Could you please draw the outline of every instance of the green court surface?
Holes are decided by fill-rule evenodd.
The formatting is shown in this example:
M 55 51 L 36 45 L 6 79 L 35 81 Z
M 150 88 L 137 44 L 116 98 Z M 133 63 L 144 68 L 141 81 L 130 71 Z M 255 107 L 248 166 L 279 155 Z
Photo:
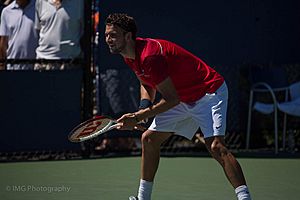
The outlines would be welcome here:
M 114 158 L 87 160 L 65 161 L 53 161 L 6 163 L 0 163 L 0 199 L 5 200 L 46 200 L 50 199 L 61 200 L 127 200 L 129 195 L 136 194 L 139 178 L 139 166 L 140 158 L 136 157 L 128 158 Z M 227 181 L 220 166 L 212 158 L 192 157 L 194 158 L 179 157 L 177 158 L 162 158 L 156 179 L 152 197 L 153 200 L 236 200 L 233 189 Z M 243 168 L 254 200 L 300 200 L 300 159 L 286 159 L 238 158 L 239 161 Z

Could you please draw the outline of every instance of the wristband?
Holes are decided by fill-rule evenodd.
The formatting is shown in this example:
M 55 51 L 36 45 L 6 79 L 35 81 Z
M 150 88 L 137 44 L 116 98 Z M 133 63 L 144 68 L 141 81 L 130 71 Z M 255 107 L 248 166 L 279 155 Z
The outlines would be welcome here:
M 141 99 L 140 102 L 139 109 L 145 109 L 152 106 L 153 105 L 151 101 L 148 99 Z

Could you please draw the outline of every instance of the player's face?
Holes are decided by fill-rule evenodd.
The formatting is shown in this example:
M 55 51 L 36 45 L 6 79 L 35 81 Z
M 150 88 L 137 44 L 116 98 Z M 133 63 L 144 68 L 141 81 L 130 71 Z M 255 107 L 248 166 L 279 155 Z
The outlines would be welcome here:
M 126 32 L 124 32 L 124 30 L 117 26 L 111 25 L 106 25 L 105 35 L 106 41 L 111 53 L 116 53 L 114 54 L 122 53 L 124 50 L 126 46 L 126 40 L 125 38 Z

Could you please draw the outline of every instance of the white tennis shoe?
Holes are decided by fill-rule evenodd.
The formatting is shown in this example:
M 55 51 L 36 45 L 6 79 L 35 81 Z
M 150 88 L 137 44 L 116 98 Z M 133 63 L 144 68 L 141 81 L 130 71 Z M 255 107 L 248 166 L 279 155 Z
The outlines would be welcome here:
M 130 195 L 129 200 L 138 200 L 138 197 L 131 196 Z

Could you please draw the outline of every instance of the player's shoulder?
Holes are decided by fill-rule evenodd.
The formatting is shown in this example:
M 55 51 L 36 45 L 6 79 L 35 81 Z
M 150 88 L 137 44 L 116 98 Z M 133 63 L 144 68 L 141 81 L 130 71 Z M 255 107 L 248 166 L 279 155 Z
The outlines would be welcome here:
M 136 41 L 136 43 L 138 51 L 140 51 L 140 54 L 143 60 L 144 59 L 148 57 L 159 56 L 164 55 L 163 48 L 162 40 L 158 39 L 146 38 L 137 38 Z

